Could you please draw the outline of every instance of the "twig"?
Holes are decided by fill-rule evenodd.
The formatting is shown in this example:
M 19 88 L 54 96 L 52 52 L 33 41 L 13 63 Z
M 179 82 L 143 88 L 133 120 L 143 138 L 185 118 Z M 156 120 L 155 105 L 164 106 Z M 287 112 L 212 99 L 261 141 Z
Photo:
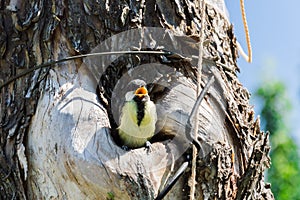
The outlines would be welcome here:
M 165 196 L 170 190 L 181 176 L 184 173 L 188 166 L 188 161 L 187 161 L 185 162 L 184 162 L 176 172 L 175 174 L 166 185 L 165 187 L 158 195 L 155 199 L 156 200 L 160 200 L 164 198 Z
M 187 126 L 188 126 L 192 127 L 191 121 L 196 118 L 196 115 L 198 115 L 199 107 L 204 97 L 207 93 L 210 87 L 214 81 L 215 80 L 214 75 L 212 75 L 207 82 L 204 87 L 201 91 L 201 92 L 196 101 L 193 107 L 190 115 L 188 119 L 186 127 Z
M 213 82 L 214 82 L 215 79 L 214 76 L 211 76 L 201 92 L 196 101 L 193 107 L 190 115 L 187 122 L 185 129 L 185 133 L 187 137 L 195 146 L 198 150 L 200 150 L 202 149 L 201 145 L 198 140 L 198 136 L 199 135 L 193 136 L 191 132 L 192 130 L 192 120 L 197 118 L 195 117 L 198 116 L 199 112 L 198 113 L 199 109 L 201 103 Z M 196 133 L 198 134 L 198 132 Z
M 74 60 L 79 58 L 83 58 L 95 56 L 115 55 L 120 54 L 152 54 L 169 55 L 173 53 L 166 51 L 115 51 L 113 52 L 103 52 L 95 53 L 85 54 L 74 56 L 68 57 L 58 60 L 51 61 L 40 65 L 38 65 L 20 73 L 13 77 L 5 81 L 0 85 L 0 89 L 1 89 L 17 79 L 30 73 L 38 69 L 39 69 L 55 65 L 56 64 L 61 63 L 67 61 Z

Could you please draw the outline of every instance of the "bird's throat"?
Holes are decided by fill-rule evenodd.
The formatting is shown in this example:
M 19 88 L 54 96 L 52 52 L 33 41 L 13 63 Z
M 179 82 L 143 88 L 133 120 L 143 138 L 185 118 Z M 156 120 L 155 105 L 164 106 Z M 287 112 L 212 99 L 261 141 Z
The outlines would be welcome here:
M 137 108 L 137 123 L 139 127 L 145 115 L 145 100 L 137 96 L 136 96 L 132 99 L 135 101 Z

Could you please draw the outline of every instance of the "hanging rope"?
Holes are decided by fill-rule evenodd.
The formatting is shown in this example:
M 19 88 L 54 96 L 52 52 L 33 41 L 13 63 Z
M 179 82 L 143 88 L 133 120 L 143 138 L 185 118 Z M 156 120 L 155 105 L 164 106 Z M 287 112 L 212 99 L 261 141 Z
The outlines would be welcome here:
M 204 30 L 206 14 L 206 5 L 205 0 L 201 0 L 200 2 L 201 16 L 201 26 L 199 42 L 199 50 L 198 63 L 198 67 L 197 84 L 198 82 L 197 89 L 197 97 L 200 95 L 201 91 L 201 85 L 202 71 L 203 51 L 203 44 L 205 36 Z M 190 188 L 190 194 L 189 198 L 190 200 L 194 200 L 195 199 L 196 179 L 196 164 L 198 152 L 197 148 L 193 144 L 192 151 L 191 175 L 189 179 L 188 184 Z M 199 109 L 197 109 L 194 121 L 195 125 L 194 126 L 194 138 L 198 138 L 198 130 L 199 124 L 198 126 L 199 120 L 198 118 L 199 114 Z
M 252 61 L 252 51 L 250 37 L 249 30 L 247 22 L 246 14 L 245 9 L 244 0 L 240 0 L 240 6 L 244 28 L 246 40 L 248 51 L 248 55 L 246 54 L 245 53 L 239 43 L 237 43 L 238 47 L 238 48 L 240 51 L 241 55 L 245 58 L 247 62 L 251 63 Z
M 199 43 L 198 70 L 197 83 L 198 81 L 197 90 L 197 96 L 200 94 L 201 86 L 202 69 L 203 53 L 203 47 L 204 35 L 204 29 L 206 13 L 206 4 L 205 0 L 201 0 L 200 3 L 200 9 L 202 10 L 201 15 L 201 22 L 200 39 Z M 239 44 L 238 42 L 238 48 L 239 48 L 242 55 L 246 60 L 247 62 L 251 63 L 252 61 L 252 51 L 250 37 L 249 31 L 247 23 L 245 8 L 244 4 L 244 0 L 240 0 L 240 5 L 242 17 L 244 28 L 246 39 L 248 51 L 248 55 L 246 55 Z M 191 175 L 188 184 L 190 188 L 190 195 L 189 199 L 192 200 L 196 199 L 195 198 L 196 178 L 196 161 L 198 153 L 196 146 L 193 146 L 192 153 L 192 158 Z M 198 122 L 199 124 L 198 116 L 199 111 L 197 111 L 197 115 L 196 113 L 194 124 L 195 122 L 194 131 L 194 138 L 199 138 L 197 137 L 198 133 Z

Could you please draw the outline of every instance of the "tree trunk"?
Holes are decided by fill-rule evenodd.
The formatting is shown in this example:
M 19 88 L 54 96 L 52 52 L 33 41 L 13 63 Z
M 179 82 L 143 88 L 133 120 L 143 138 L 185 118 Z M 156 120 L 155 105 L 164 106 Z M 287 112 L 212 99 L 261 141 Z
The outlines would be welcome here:
M 203 60 L 201 82 L 202 89 L 213 75 L 215 80 L 211 86 L 199 109 L 199 128 L 198 135 L 201 148 L 196 165 L 196 199 L 273 199 L 269 184 L 264 183 L 264 170 L 270 165 L 268 135 L 260 131 L 259 119 L 254 120 L 254 112 L 249 103 L 249 93 L 239 82 L 236 74 L 239 70 L 236 63 L 237 55 L 237 48 L 232 26 L 226 17 L 224 1 L 207 1 L 205 10 L 201 9 L 198 1 L 64 1 L 18 1 L 2 1 L 0 17 L 0 50 L 1 62 L 0 83 L 1 87 L 7 80 L 40 64 L 76 55 L 88 53 L 127 51 L 152 51 L 153 53 L 134 53 L 102 55 L 73 60 L 52 66 L 34 70 L 32 73 L 22 76 L 1 88 L 0 161 L 1 199 L 154 199 L 186 158 L 190 151 L 191 142 L 185 133 L 186 124 L 197 98 L 197 67 L 199 51 L 199 42 L 203 42 Z M 126 92 L 130 89 L 127 83 L 134 79 L 143 79 L 149 88 L 151 99 L 155 102 L 158 111 L 157 134 L 154 138 L 150 151 L 140 148 L 127 151 L 122 149 L 114 133 L 119 121 L 120 111 Z M 164 199 L 189 199 L 189 186 L 188 181 L 192 171 L 188 169 Z M 204 41 L 198 36 L 202 30 L 204 34 Z M 205 19 L 201 19 L 201 12 L 204 12 Z M 200 21 L 204 20 L 203 31 Z

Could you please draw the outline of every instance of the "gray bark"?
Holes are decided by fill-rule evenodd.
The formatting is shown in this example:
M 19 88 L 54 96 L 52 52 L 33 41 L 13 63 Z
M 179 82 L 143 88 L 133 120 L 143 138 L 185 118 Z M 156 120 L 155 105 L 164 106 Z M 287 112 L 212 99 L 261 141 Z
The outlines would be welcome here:
M 147 47 L 163 48 L 176 53 L 171 57 L 156 55 L 114 55 L 84 59 L 78 59 L 48 68 L 37 70 L 12 82 L 1 89 L 0 159 L 1 197 L 5 199 L 110 199 L 153 199 L 184 160 L 183 154 L 190 146 L 190 142 L 184 134 L 186 122 L 196 99 L 196 74 L 197 58 L 192 59 L 190 55 L 198 55 L 200 24 L 200 10 L 198 1 L 99 1 L 20 1 L 2 2 L 0 16 L 0 51 L 1 61 L 0 83 L 36 65 L 74 55 L 88 53 L 92 51 L 142 50 Z M 197 163 L 196 199 L 273 199 L 269 185 L 264 182 L 264 171 L 270 165 L 268 135 L 260 131 L 259 119 L 254 119 L 254 112 L 249 103 L 249 93 L 239 82 L 236 74 L 239 70 L 236 63 L 238 55 L 232 26 L 226 16 L 225 7 L 222 1 L 208 1 L 205 22 L 204 60 L 202 70 L 202 88 L 212 74 L 216 79 L 200 107 L 199 137 L 203 148 Z M 172 139 L 152 143 L 152 151 L 148 152 L 143 148 L 125 151 L 116 144 L 112 131 L 117 126 L 120 107 L 125 89 L 121 91 L 131 79 L 136 78 L 138 74 L 142 74 L 141 78 L 155 84 L 151 85 L 152 98 L 159 109 L 158 134 Z M 189 194 L 187 181 L 190 175 L 188 170 L 170 192 L 165 199 L 187 199 Z M 158 27 L 171 31 L 165 34 L 158 34 L 162 29 L 144 35 L 141 26 Z M 138 32 L 123 32 L 137 27 Z M 161 39 L 167 35 L 169 40 Z

